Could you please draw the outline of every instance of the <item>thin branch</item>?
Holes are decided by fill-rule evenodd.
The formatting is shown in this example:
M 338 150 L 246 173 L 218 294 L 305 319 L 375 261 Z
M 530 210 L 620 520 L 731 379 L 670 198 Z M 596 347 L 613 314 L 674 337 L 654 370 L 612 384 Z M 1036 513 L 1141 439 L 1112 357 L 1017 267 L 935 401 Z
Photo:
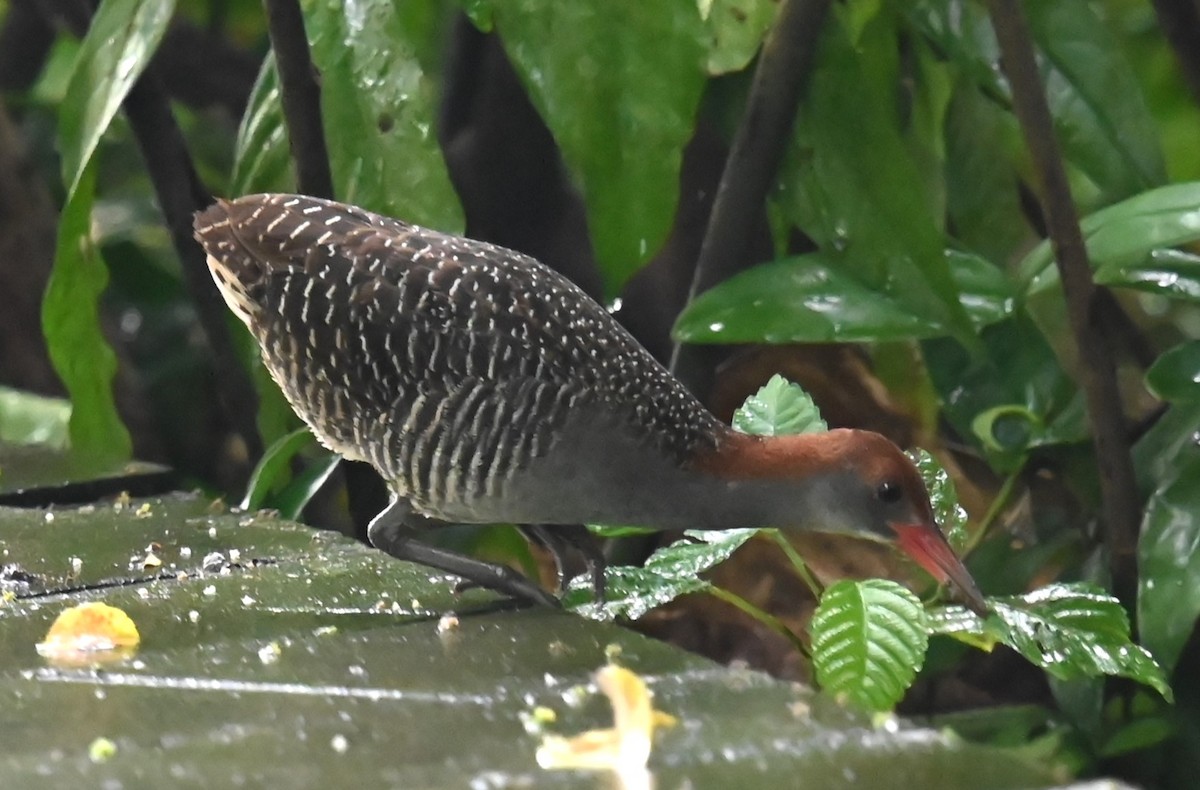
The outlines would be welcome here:
M 225 416 L 244 441 L 250 459 L 257 461 L 263 450 L 255 419 L 258 400 L 256 391 L 237 354 L 227 322 L 227 310 L 210 276 L 204 253 L 192 236 L 192 217 L 212 202 L 211 192 L 203 186 L 195 170 L 182 133 L 171 111 L 168 97 L 150 68 L 132 87 L 123 104 L 126 116 L 142 154 L 176 251 L 181 261 L 183 277 L 213 354 L 217 371 L 216 384 Z
M 987 0 L 1001 53 L 1002 64 L 1012 89 L 1015 110 L 1040 186 L 1042 207 L 1066 299 L 1068 317 L 1079 354 L 1082 380 L 1099 468 L 1104 520 L 1114 592 L 1129 603 L 1136 584 L 1136 540 L 1141 511 L 1127 437 L 1125 420 L 1116 379 L 1111 340 L 1105 328 L 1099 307 L 1101 290 L 1095 284 L 1053 126 L 1025 16 L 1019 0 Z
M 694 273 L 688 301 L 743 269 L 745 254 L 764 209 L 764 203 L 784 155 L 803 87 L 806 83 L 823 20 L 830 5 L 829 0 L 784 0 L 760 54 L 746 108 L 728 155 Z M 710 391 L 713 375 L 710 348 L 678 345 L 670 368 L 701 399 Z
M 316 70 L 312 62 L 301 9 L 297 0 L 264 0 L 270 37 L 279 75 L 282 103 L 293 159 L 296 165 L 298 186 L 301 192 L 316 197 L 335 198 L 321 112 L 320 91 Z

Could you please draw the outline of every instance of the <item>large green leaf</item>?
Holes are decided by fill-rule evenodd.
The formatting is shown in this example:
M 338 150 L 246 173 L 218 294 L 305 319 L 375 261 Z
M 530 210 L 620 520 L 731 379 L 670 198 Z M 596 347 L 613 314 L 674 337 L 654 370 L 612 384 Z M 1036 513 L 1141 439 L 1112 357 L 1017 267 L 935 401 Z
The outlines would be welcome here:
M 1093 213 L 1080 221 L 1092 267 L 1127 267 L 1136 265 L 1154 251 L 1200 240 L 1200 182 L 1185 182 L 1153 189 Z M 1027 294 L 1037 293 L 1057 283 L 1057 271 L 1053 265 L 1053 255 L 1049 242 L 1042 242 L 1023 259 L 1019 267 L 1019 280 Z
M 919 163 L 902 129 L 894 95 L 900 78 L 895 52 L 900 48 L 892 15 L 884 12 L 866 22 L 853 45 L 840 6 L 835 6 L 824 29 L 813 75 L 797 125 L 794 144 L 782 175 L 780 201 L 789 217 L 828 254 L 841 254 L 839 266 L 869 289 L 887 295 L 906 315 L 920 318 L 911 323 L 906 336 L 900 327 L 886 326 L 883 337 L 918 336 L 949 332 L 971 345 L 974 335 L 943 250 L 947 246 L 940 225 L 942 199 L 940 181 L 927 180 L 928 162 Z
M 1182 343 L 1165 352 L 1158 358 L 1147 372 L 1146 381 L 1151 390 L 1160 398 L 1171 401 L 1200 401 L 1200 340 L 1193 340 Z
M 96 169 L 94 164 L 86 168 L 61 213 L 53 269 L 43 301 L 42 328 L 51 360 L 69 395 L 72 405 L 69 427 L 71 448 L 83 457 L 101 463 L 126 459 L 131 455 L 131 440 L 117 413 L 112 390 L 117 364 L 115 355 L 102 334 L 98 302 L 108 282 L 108 271 L 91 239 L 91 210 L 94 197 Z
M 1128 197 L 1163 183 L 1166 179 L 1157 126 L 1147 107 L 1138 79 L 1125 59 L 1119 42 L 1086 0 L 1057 0 L 1025 4 L 1031 31 L 1049 66 L 1043 78 L 1057 133 L 1068 156 L 1100 189 L 1105 202 Z
M 609 620 L 619 617 L 637 619 L 650 610 L 685 594 L 706 591 L 711 585 L 699 575 L 728 558 L 738 548 L 757 533 L 758 529 L 734 529 L 721 531 L 688 531 L 685 538 L 655 552 L 642 567 L 618 566 L 607 570 L 607 593 L 605 602 L 597 602 L 592 599 L 590 579 L 581 576 L 573 579 L 563 599 L 564 606 L 592 619 Z
M 863 581 L 840 581 L 825 590 L 811 623 L 813 664 L 817 680 L 826 692 L 845 696 L 867 709 L 879 711 L 889 710 L 898 702 L 912 682 L 924 661 L 928 640 L 925 612 L 921 602 L 906 588 L 889 580 L 874 579 Z
M 303 5 L 315 63 L 321 73 L 322 111 L 337 198 L 368 209 L 449 232 L 459 232 L 465 227 L 461 208 L 453 190 L 434 130 L 437 108 L 435 86 L 423 69 L 417 52 L 423 45 L 419 31 L 407 28 L 394 0 L 362 0 L 350 4 L 335 0 L 304 0 Z
M 864 342 L 929 337 L 947 334 L 946 328 L 929 317 L 915 312 L 893 295 L 866 286 L 848 271 L 847 259 L 836 253 L 811 253 L 756 266 L 703 293 L 686 308 L 675 324 L 675 336 L 683 342 L 714 343 Z M 981 325 L 1001 319 L 1013 306 L 1012 286 L 998 269 L 977 256 L 947 250 L 938 256 L 953 264 L 949 274 L 973 320 Z
M 295 190 L 295 182 L 275 63 L 273 53 L 268 53 L 260 69 L 237 133 L 231 186 L 234 196 L 262 192 L 291 192 Z
M 101 137 L 118 111 L 125 97 L 151 58 L 172 16 L 175 3 L 171 0 L 104 0 L 97 11 L 78 55 L 59 114 L 59 147 L 62 157 L 63 180 L 69 196 L 76 189 Z
M 812 399 L 801 387 L 775 374 L 762 388 L 747 398 L 744 404 L 735 411 L 732 421 L 734 429 L 747 434 L 774 436 L 826 431 L 828 427 Z
M 471 3 L 470 10 L 477 24 L 494 27 L 583 192 L 592 239 L 609 293 L 613 293 L 662 246 L 675 216 L 682 151 L 693 134 L 694 119 L 705 82 L 706 32 L 695 0 L 671 0 L 649 3 L 638 0 L 490 0 Z
M 1148 502 L 1139 543 L 1139 589 L 1137 605 L 1139 630 L 1143 643 L 1169 671 L 1174 667 L 1195 626 L 1200 610 L 1200 451 L 1194 443 L 1186 443 L 1172 462 L 1172 474 L 1161 481 Z

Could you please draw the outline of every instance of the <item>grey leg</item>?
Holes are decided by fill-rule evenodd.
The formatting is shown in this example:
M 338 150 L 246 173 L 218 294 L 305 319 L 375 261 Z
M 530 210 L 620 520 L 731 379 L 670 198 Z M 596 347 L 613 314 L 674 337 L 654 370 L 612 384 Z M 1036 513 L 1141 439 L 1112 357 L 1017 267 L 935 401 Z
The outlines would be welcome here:
M 407 500 L 393 496 L 391 503 L 371 521 L 368 527 L 368 538 L 373 546 L 398 559 L 414 562 L 457 575 L 474 584 L 497 591 L 518 599 L 552 607 L 560 606 L 557 599 L 525 576 L 508 567 L 485 562 L 421 542 L 414 536 L 438 522 L 415 513 Z
M 584 525 L 558 525 L 534 524 L 517 527 L 527 539 L 540 543 L 548 550 L 554 560 L 560 582 L 560 592 L 565 588 L 570 579 L 566 564 L 566 555 L 572 549 L 579 553 L 591 578 L 594 597 L 597 602 L 604 602 L 606 593 L 606 581 L 605 574 L 607 563 L 599 544 L 594 535 Z

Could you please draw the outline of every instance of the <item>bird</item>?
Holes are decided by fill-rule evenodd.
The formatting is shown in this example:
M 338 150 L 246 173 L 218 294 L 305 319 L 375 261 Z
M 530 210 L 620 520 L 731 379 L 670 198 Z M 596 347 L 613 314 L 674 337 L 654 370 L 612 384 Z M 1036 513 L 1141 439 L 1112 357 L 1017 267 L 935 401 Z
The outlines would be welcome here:
M 525 525 L 553 551 L 580 545 L 603 584 L 603 560 L 582 531 L 545 525 L 621 524 L 666 531 L 754 528 L 845 533 L 894 544 L 980 614 L 987 603 L 934 520 L 927 490 L 914 464 L 895 444 L 877 433 L 854 429 L 771 437 L 740 433 L 714 416 L 597 302 L 556 271 L 517 251 L 403 222 L 335 201 L 294 194 L 255 194 L 217 202 L 195 215 L 194 230 L 220 294 L 260 345 L 263 363 L 291 405 L 324 446 L 348 459 L 370 463 L 389 485 L 390 503 L 368 524 L 367 537 L 376 548 L 522 600 L 555 605 L 559 599 L 516 570 L 453 552 L 429 543 L 427 530 L 449 523 Z

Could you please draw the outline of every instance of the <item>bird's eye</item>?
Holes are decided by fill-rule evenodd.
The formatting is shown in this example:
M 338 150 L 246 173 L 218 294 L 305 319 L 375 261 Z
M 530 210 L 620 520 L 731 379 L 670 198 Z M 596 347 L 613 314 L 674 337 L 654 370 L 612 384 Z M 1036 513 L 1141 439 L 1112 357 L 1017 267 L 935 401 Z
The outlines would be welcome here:
M 893 481 L 888 480 L 879 484 L 876 490 L 876 496 L 882 502 L 890 504 L 898 502 L 901 498 L 902 494 L 902 490 L 899 484 Z

